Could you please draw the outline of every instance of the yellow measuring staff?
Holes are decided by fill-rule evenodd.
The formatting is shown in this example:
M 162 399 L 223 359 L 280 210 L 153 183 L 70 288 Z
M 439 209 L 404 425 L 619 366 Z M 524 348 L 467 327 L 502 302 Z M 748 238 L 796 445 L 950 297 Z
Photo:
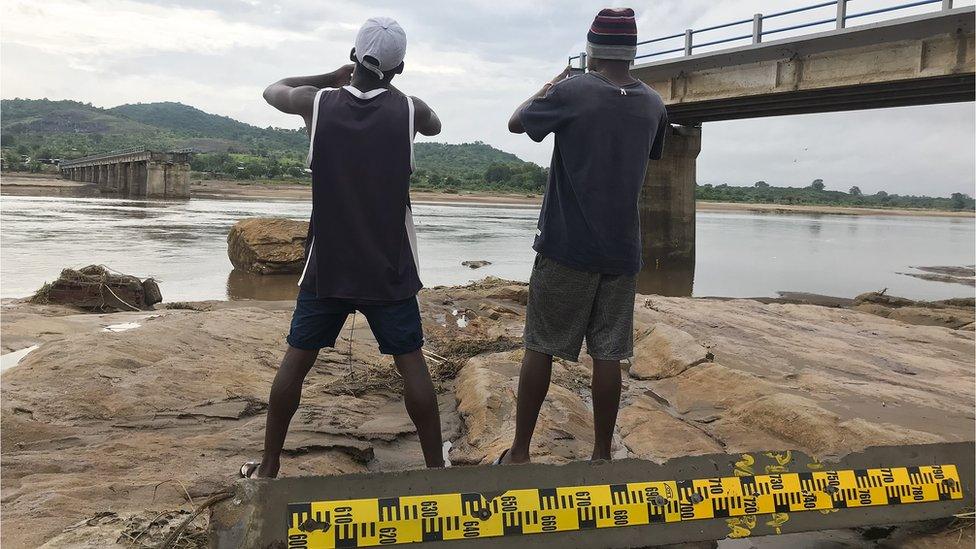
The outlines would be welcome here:
M 931 502 L 963 498 L 962 488 L 955 464 L 926 466 L 808 472 L 583 486 L 509 490 L 488 501 L 479 493 L 448 493 L 428 495 L 289 503 L 288 548 L 311 548 L 362 547 L 434 541 L 509 536 L 631 526 L 750 515 Z

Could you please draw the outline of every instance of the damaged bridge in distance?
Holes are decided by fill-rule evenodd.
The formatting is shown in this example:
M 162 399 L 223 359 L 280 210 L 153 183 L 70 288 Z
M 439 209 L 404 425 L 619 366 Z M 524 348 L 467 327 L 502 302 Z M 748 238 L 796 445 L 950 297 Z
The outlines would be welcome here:
M 100 191 L 108 193 L 117 193 L 127 198 L 188 198 L 191 148 L 162 152 L 158 152 L 143 148 L 138 148 L 84 157 L 61 162 L 59 166 L 62 178 L 97 184 Z

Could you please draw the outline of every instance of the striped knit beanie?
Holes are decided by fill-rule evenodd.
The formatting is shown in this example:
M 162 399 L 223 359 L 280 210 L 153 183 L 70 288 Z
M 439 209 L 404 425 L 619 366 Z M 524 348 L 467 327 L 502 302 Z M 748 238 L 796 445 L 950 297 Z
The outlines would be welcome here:
M 634 11 L 629 8 L 607 8 L 601 10 L 595 18 L 587 35 L 587 56 L 594 58 L 633 61 L 636 55 L 637 31 Z

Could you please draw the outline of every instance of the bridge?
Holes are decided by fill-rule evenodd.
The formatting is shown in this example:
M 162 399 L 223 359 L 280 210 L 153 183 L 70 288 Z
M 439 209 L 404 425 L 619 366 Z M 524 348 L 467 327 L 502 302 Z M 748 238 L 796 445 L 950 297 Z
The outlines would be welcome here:
M 142 148 L 136 148 L 62 161 L 59 166 L 62 177 L 70 180 L 96 183 L 102 192 L 119 194 L 128 198 L 189 198 L 189 160 L 192 153 L 190 149 L 184 149 L 165 152 L 157 152 Z
M 649 163 L 640 205 L 645 266 L 640 288 L 642 292 L 690 296 L 694 264 L 696 160 L 701 148 L 702 125 L 707 122 L 748 118 L 973 101 L 976 93 L 974 62 L 974 7 L 953 7 L 953 0 L 919 0 L 858 11 L 858 0 L 832 0 L 770 14 L 759 14 L 736 21 L 640 41 L 633 74 L 660 93 L 667 106 L 672 127 L 662 161 Z M 587 56 L 583 53 L 569 58 L 570 63 L 585 68 Z M 780 38 L 809 28 L 821 32 Z M 890 15 L 895 18 L 861 24 Z M 934 11 L 904 15 L 927 8 Z

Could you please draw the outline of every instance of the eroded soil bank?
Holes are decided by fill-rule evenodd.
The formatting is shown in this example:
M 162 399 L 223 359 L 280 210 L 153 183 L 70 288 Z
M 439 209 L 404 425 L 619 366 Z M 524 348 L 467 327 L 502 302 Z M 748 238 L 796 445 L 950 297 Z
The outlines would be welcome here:
M 260 454 L 267 394 L 283 350 L 292 302 L 194 302 L 150 312 L 91 315 L 52 306 L 6 303 L 3 308 L 4 352 L 40 345 L 2 376 L 2 543 L 6 547 L 98 547 L 159 541 L 168 524 L 178 522 L 190 507 L 232 482 L 239 464 Z M 635 304 L 636 355 L 627 371 L 615 445 L 615 454 L 660 461 L 680 455 L 795 448 L 823 458 L 874 445 L 974 440 L 974 334 L 972 330 L 922 325 L 853 309 L 754 301 L 639 296 Z M 526 291 L 523 284 L 488 279 L 470 286 L 427 289 L 420 295 L 433 371 L 439 392 L 444 434 L 454 466 L 491 461 L 511 441 Z M 323 350 L 304 388 L 304 399 L 286 444 L 282 475 L 330 474 L 421 467 L 422 461 L 415 433 L 399 399 L 399 383 L 389 358 L 379 355 L 364 318 L 349 319 L 335 350 Z M 588 359 L 578 363 L 558 362 L 534 440 L 534 460 L 557 463 L 589 457 L 592 441 Z M 970 530 L 916 540 L 922 546 L 973 546 Z M 183 546 L 202 541 L 199 522 Z

